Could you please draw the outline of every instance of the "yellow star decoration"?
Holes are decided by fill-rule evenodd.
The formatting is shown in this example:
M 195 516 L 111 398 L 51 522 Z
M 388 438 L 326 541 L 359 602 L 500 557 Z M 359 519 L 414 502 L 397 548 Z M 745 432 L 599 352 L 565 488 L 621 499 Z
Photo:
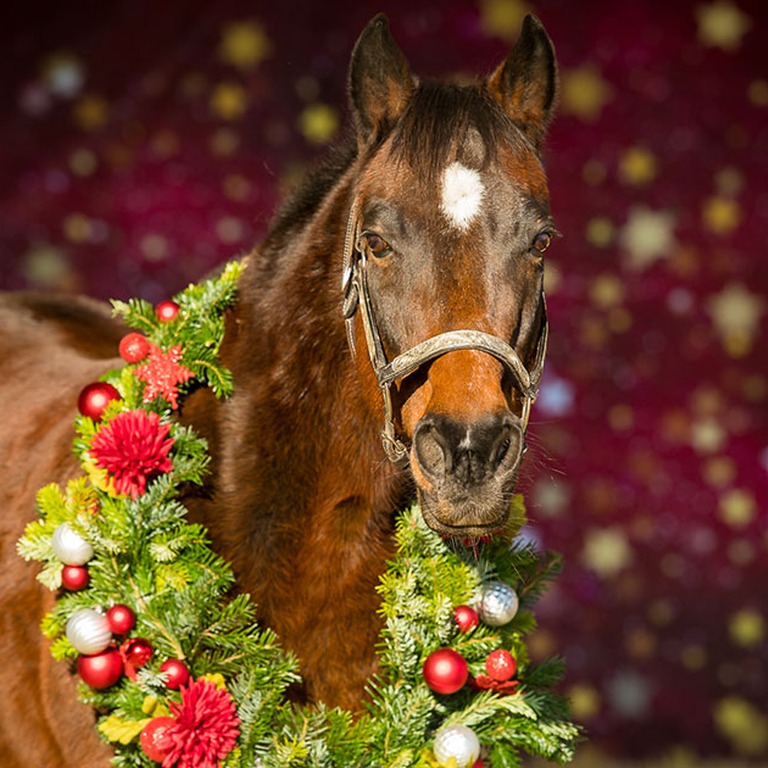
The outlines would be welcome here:
M 518 37 L 520 28 L 525 15 L 530 12 L 530 7 L 522 0 L 481 0 L 480 9 L 482 29 L 489 35 L 497 36 L 504 40 L 512 42 Z
M 702 211 L 702 218 L 705 227 L 716 234 L 728 234 L 737 228 L 741 220 L 741 210 L 739 204 L 733 199 L 720 196 L 714 196 L 705 201 Z
M 625 251 L 627 265 L 633 269 L 641 270 L 650 266 L 656 261 L 669 256 L 675 244 L 673 232 L 676 218 L 670 213 L 665 211 L 654 211 L 642 206 L 634 206 L 630 209 L 628 219 L 620 234 L 620 243 Z
M 762 713 L 750 702 L 738 696 L 730 696 L 721 700 L 715 705 L 713 713 L 715 724 L 719 732 L 730 741 L 737 752 L 744 755 L 758 755 L 764 753 L 768 748 L 768 716 Z
M 741 38 L 752 26 L 751 20 L 732 3 L 725 0 L 715 0 L 715 2 L 700 6 L 695 10 L 698 27 L 698 36 L 703 44 L 710 47 L 718 47 L 728 51 L 737 50 L 741 44 Z
M 727 353 L 734 357 L 743 356 L 750 351 L 759 328 L 761 316 L 765 312 L 766 302 L 762 296 L 751 293 L 740 283 L 730 283 L 707 302 L 707 309 L 717 333 Z
M 730 526 L 734 528 L 743 528 L 750 524 L 754 519 L 757 513 L 757 505 L 753 496 L 748 492 L 741 489 L 735 489 L 728 492 L 721 497 L 719 503 L 719 515 L 722 520 Z
M 651 151 L 642 147 L 634 146 L 626 150 L 621 157 L 619 163 L 619 176 L 624 183 L 637 186 L 643 185 L 652 181 L 657 176 L 657 164 L 655 156 Z
M 223 28 L 218 52 L 221 60 L 244 71 L 252 70 L 262 61 L 270 55 L 272 50 L 272 45 L 262 25 L 255 21 L 232 22 Z
M 317 144 L 324 144 L 331 140 L 337 133 L 339 126 L 339 118 L 335 110 L 326 104 L 316 103 L 305 108 L 301 114 L 299 120 L 300 130 L 309 142 Z
M 754 647 L 761 643 L 764 639 L 766 635 L 766 623 L 764 617 L 759 613 L 752 609 L 743 609 L 734 614 L 730 619 L 729 624 L 729 632 L 734 642 L 743 647 Z
M 226 120 L 231 120 L 239 118 L 247 110 L 247 94 L 245 88 L 237 83 L 229 81 L 220 83 L 214 88 L 210 98 L 210 107 L 214 114 L 220 118 Z
M 628 543 L 624 533 L 619 527 L 599 529 L 593 528 L 586 533 L 584 546 L 581 557 L 583 563 L 589 568 L 605 578 L 611 578 L 633 561 L 633 552 Z
M 567 70 L 562 74 L 561 83 L 561 102 L 564 113 L 572 114 L 587 122 L 595 122 L 604 105 L 612 99 L 612 89 L 595 68 L 589 65 L 584 65 L 575 69 Z

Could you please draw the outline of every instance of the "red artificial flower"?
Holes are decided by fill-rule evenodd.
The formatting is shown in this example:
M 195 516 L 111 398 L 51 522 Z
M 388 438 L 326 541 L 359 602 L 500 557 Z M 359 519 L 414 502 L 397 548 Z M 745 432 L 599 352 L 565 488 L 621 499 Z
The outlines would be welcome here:
M 186 382 L 195 376 L 193 372 L 178 362 L 182 356 L 181 345 L 176 345 L 166 352 L 155 344 L 149 343 L 148 361 L 135 369 L 134 374 L 138 379 L 145 382 L 144 402 L 150 402 L 159 396 L 164 397 L 171 405 L 172 409 L 178 409 L 178 385 Z
M 235 746 L 239 731 L 239 720 L 234 702 L 228 692 L 208 680 L 200 679 L 182 688 L 181 704 L 169 704 L 175 723 L 166 730 L 168 742 L 173 746 L 163 761 L 162 768 L 217 768 Z
M 148 480 L 157 475 L 171 471 L 173 467 L 169 453 L 174 441 L 169 435 L 170 426 L 161 422 L 158 414 L 139 410 L 134 410 L 118 414 L 96 434 L 91 443 L 90 454 L 97 465 L 110 473 L 116 492 L 128 495 L 135 499 L 145 492 Z
M 510 694 L 517 692 L 519 681 L 512 679 L 504 681 L 495 680 L 488 675 L 480 674 L 470 680 L 470 686 L 478 690 L 491 690 L 501 695 Z

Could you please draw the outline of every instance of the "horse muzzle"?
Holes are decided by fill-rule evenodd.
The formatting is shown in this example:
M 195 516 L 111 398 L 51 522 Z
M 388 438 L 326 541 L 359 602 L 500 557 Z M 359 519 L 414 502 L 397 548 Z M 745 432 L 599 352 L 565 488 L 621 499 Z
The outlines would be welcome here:
M 411 466 L 418 488 L 421 510 L 428 525 L 441 535 L 466 538 L 482 537 L 504 527 L 508 516 L 511 497 L 525 450 L 524 424 L 513 413 L 505 412 L 486 417 L 471 424 L 464 424 L 444 415 L 428 415 L 421 419 L 415 428 L 410 456 Z

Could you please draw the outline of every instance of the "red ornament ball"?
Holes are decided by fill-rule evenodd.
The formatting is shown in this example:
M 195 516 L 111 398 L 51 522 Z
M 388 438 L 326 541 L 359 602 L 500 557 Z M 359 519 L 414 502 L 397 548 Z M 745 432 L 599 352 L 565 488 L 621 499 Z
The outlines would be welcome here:
M 146 664 L 151 658 L 153 651 L 152 647 L 149 641 L 144 638 L 131 638 L 122 643 L 119 649 L 119 652 L 125 664 L 125 673 L 130 679 L 135 680 L 137 675 L 136 670 Z
M 109 649 L 99 654 L 93 655 L 81 655 L 77 662 L 77 671 L 82 680 L 92 688 L 100 690 L 111 686 L 119 681 L 123 673 L 123 662 L 119 652 L 115 649 Z
M 107 611 L 106 616 L 109 627 L 112 633 L 116 635 L 124 635 L 131 631 L 135 625 L 135 614 L 128 606 L 121 604 L 115 604 Z
M 149 341 L 141 334 L 136 332 L 132 332 L 123 337 L 119 344 L 119 352 L 121 357 L 128 363 L 133 363 L 141 361 L 148 355 L 150 348 Z
M 82 415 L 90 418 L 95 421 L 99 421 L 104 411 L 111 401 L 120 399 L 120 395 L 117 389 L 109 383 L 103 382 L 96 382 L 86 386 L 81 392 L 78 398 L 78 410 Z
M 168 659 L 161 665 L 160 670 L 163 675 L 167 687 L 171 689 L 178 690 L 189 680 L 190 674 L 189 670 L 185 663 L 178 659 Z
M 175 725 L 176 721 L 171 717 L 155 717 L 146 724 L 142 730 L 140 736 L 140 744 L 146 756 L 151 760 L 155 762 L 162 762 L 165 758 L 173 749 L 173 742 L 167 735 L 168 728 Z
M 463 687 L 468 677 L 468 666 L 466 660 L 456 651 L 446 648 L 442 648 L 431 653 L 424 662 L 422 670 L 425 681 L 430 688 L 437 693 L 446 694 L 454 693 Z
M 477 611 L 469 605 L 459 605 L 454 610 L 454 619 L 461 633 L 468 633 L 479 624 L 479 617 Z
M 177 317 L 180 308 L 178 304 L 170 300 L 166 300 L 156 305 L 155 310 L 158 319 L 162 322 L 169 322 L 173 320 Z
M 500 682 L 505 682 L 511 679 L 515 674 L 517 670 L 517 665 L 515 659 L 510 652 L 504 649 L 496 649 L 489 654 L 486 660 L 485 666 L 488 674 L 493 680 Z
M 70 591 L 79 591 L 86 588 L 90 581 L 89 573 L 87 568 L 83 566 L 71 565 L 66 565 L 62 568 L 61 575 L 61 582 L 63 587 Z

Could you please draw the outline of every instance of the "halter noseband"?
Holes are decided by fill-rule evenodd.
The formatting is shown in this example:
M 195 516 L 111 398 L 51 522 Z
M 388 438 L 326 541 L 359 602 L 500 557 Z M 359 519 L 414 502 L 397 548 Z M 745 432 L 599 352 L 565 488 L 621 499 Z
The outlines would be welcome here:
M 532 369 L 528 371 L 515 350 L 501 338 L 476 330 L 456 330 L 438 334 L 418 344 L 388 362 L 375 319 L 368 284 L 366 251 L 358 247 L 360 197 L 354 199 L 347 225 L 344 248 L 344 270 L 342 278 L 343 308 L 348 340 L 353 356 L 356 352 L 354 322 L 354 316 L 359 306 L 371 364 L 383 396 L 384 406 L 383 449 L 393 463 L 403 462 L 408 450 L 395 433 L 392 388 L 395 381 L 410 374 L 427 362 L 452 351 L 472 349 L 486 353 L 499 360 L 512 376 L 518 390 L 524 398 L 521 418 L 524 433 L 527 428 L 531 407 L 536 398 L 545 359 L 548 335 L 548 324 L 543 293 L 542 298 L 543 322 Z

